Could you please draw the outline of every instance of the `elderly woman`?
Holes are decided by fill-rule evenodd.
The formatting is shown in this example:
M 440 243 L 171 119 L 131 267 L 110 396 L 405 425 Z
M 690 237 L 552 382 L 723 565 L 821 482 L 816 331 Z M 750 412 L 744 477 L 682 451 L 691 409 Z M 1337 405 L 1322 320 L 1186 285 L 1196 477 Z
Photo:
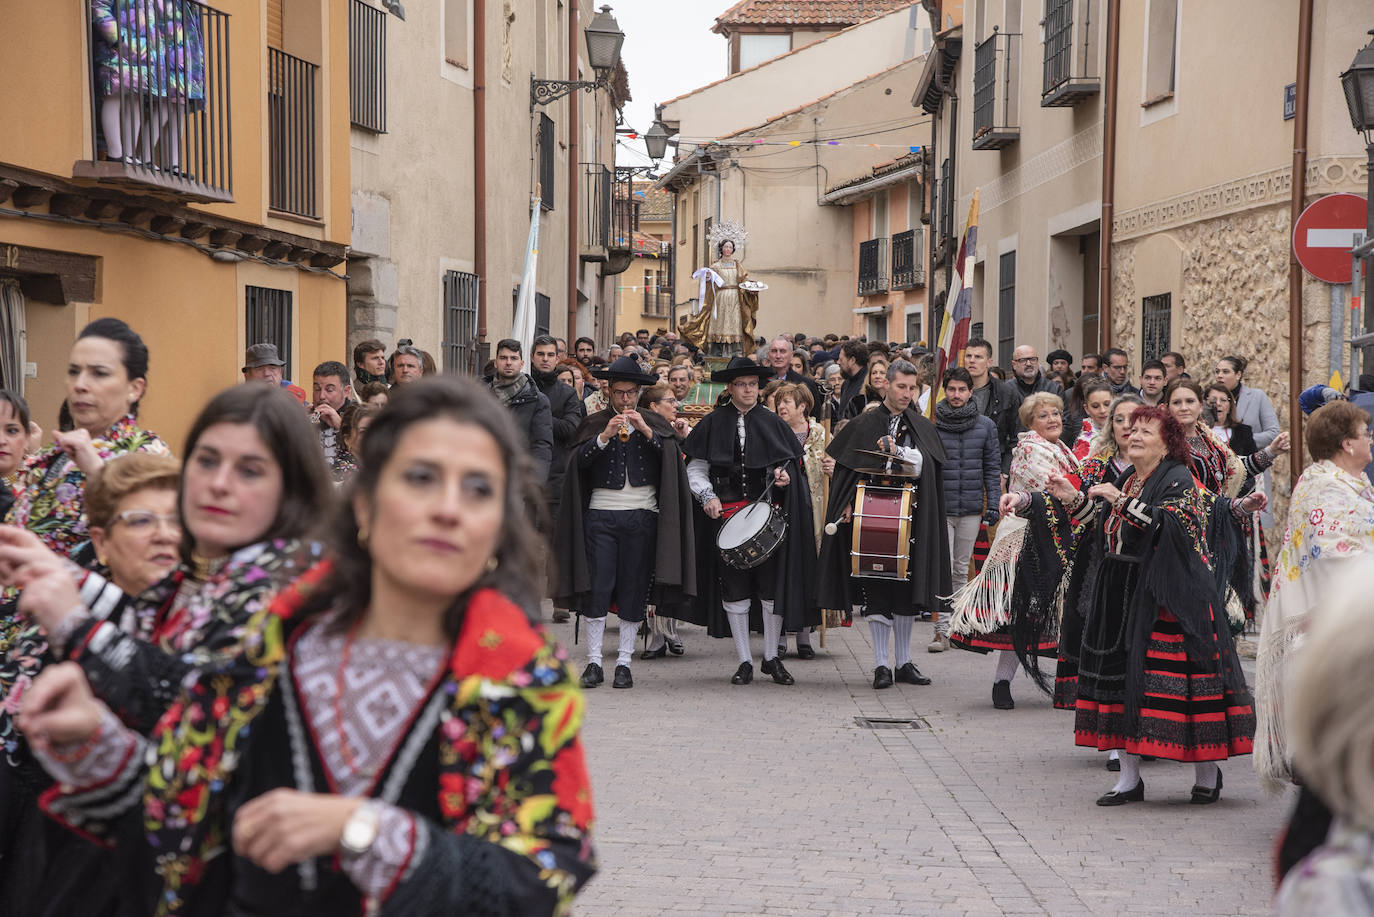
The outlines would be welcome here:
M 1079 524 L 1093 527 L 1078 543 L 1063 602 L 1083 617 L 1076 704 L 1075 743 L 1100 750 L 1122 749 L 1119 780 L 1097 803 L 1101 806 L 1117 806 L 1145 798 L 1138 762 L 1142 754 L 1196 765 L 1191 802 L 1204 805 L 1219 800 L 1222 784 L 1218 761 L 1251 751 L 1254 725 L 1251 703 L 1222 605 L 1222 593 L 1210 564 L 1213 549 L 1207 542 L 1211 495 L 1196 487 L 1184 430 L 1165 408 L 1142 406 L 1134 412 L 1126 456 L 1132 467 L 1114 482 L 1094 484 L 1081 493 L 1075 482 L 1056 476 L 1049 489 Z M 1244 501 L 1222 504 L 1225 512 L 1249 513 L 1263 506 L 1264 497 L 1255 493 Z
M 143 841 L 117 845 L 127 912 L 178 915 L 329 913 L 538 915 L 564 913 L 593 870 L 590 788 L 579 734 L 584 704 L 562 651 L 537 623 L 539 538 L 527 510 L 542 494 L 509 413 L 472 381 L 436 376 L 404 387 L 368 432 L 353 495 L 333 540 L 334 563 L 316 566 L 254 618 L 236 653 L 221 666 L 195 674 L 148 741 L 127 729 L 91 694 L 79 669 L 63 665 L 46 672 L 25 701 L 24 722 L 49 770 L 63 782 L 47 810 L 97 837 L 124 832 Z
M 1015 709 L 1009 686 L 1020 659 L 1038 682 L 1037 655 L 1055 656 L 1058 649 L 1057 628 L 1042 628 L 1027 618 L 1046 614 L 1043 604 L 1023 582 L 1018 590 L 1018 563 L 1025 538 L 1026 520 L 1013 515 L 1001 521 L 987 558 L 978 576 L 955 594 L 949 634 L 951 645 L 980 653 L 999 652 L 992 693 L 994 706 L 999 709 Z M 1023 400 L 1019 412 L 1021 423 L 1029 432 L 1021 433 L 1011 459 L 1009 493 L 1002 498 L 1001 513 L 1005 517 L 1030 504 L 1030 494 L 1044 491 L 1052 477 L 1077 474 L 1078 465 L 1070 449 L 1061 441 L 1063 400 L 1057 395 L 1040 391 Z M 1033 631 L 1039 633 L 1030 644 L 1021 639 Z
M 813 397 L 807 385 L 785 383 L 774 392 L 775 413 L 784 421 L 802 446 L 803 454 L 801 466 L 810 484 L 813 520 L 813 534 L 819 548 L 825 521 L 825 477 L 822 467 L 827 441 L 825 427 L 811 416 L 814 405 Z M 814 658 L 815 652 L 810 642 L 810 630 L 803 630 L 797 633 L 797 656 L 802 659 Z M 780 646 L 779 659 L 785 654 L 785 646 Z
M 1335 818 L 1319 846 L 1288 872 L 1279 890 L 1275 909 L 1279 917 L 1362 917 L 1369 913 L 1374 894 L 1374 784 L 1371 780 L 1370 749 L 1374 741 L 1374 686 L 1371 682 L 1369 661 L 1374 655 L 1374 638 L 1367 585 L 1374 574 L 1374 563 L 1366 557 L 1352 562 L 1352 568 L 1327 585 L 1336 587 L 1326 595 L 1329 602 L 1306 635 L 1306 647 L 1294 663 L 1291 688 L 1292 704 L 1288 719 L 1295 763 L 1309 788 L 1328 804 Z
M 182 531 L 177 506 L 180 473 L 179 464 L 170 456 L 142 453 L 135 453 L 114 458 L 97 471 L 87 484 L 86 505 L 90 536 L 99 566 L 109 571 L 109 580 L 126 595 L 138 595 L 171 573 L 179 565 Z
M 1300 650 L 1305 655 L 1304 635 L 1334 595 L 1332 588 L 1338 573 L 1351 566 L 1351 559 L 1374 553 L 1374 490 L 1363 470 L 1371 461 L 1371 415 L 1348 401 L 1333 401 L 1313 412 L 1306 425 L 1306 443 L 1314 462 L 1303 471 L 1290 500 L 1287 526 L 1277 560 L 1272 589 L 1262 618 L 1256 671 L 1257 717 L 1256 770 L 1267 788 L 1275 791 L 1293 779 L 1285 731 L 1289 669 Z
M 54 444 L 29 459 L 21 472 L 22 492 L 4 521 L 33 531 L 47 546 L 61 555 L 86 559 L 89 539 L 84 509 L 84 481 L 113 456 L 131 452 L 169 453 L 167 447 L 157 436 L 137 426 L 138 409 L 147 387 L 148 351 L 141 337 L 119 319 L 101 318 L 84 327 L 71 349 L 66 379 L 66 407 L 73 423 L 73 430 L 54 432 Z

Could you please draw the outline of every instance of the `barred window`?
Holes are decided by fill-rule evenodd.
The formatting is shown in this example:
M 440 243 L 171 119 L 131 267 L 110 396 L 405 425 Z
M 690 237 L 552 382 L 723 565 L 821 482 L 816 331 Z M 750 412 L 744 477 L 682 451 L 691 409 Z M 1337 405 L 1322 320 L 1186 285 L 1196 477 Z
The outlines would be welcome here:
M 292 296 L 291 291 L 249 286 L 245 290 L 246 340 L 248 346 L 263 343 L 270 343 L 276 346 L 281 359 L 287 364 L 282 367 L 283 379 L 292 379 Z

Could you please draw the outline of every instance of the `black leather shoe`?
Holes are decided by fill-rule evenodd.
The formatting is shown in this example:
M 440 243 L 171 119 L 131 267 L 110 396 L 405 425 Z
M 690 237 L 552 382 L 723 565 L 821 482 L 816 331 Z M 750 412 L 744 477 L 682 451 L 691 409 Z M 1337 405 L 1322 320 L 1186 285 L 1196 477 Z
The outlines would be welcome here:
M 995 681 L 992 691 L 993 706 L 997 709 L 1014 709 L 1015 705 L 1010 690 L 1010 684 L 1009 680 Z
M 600 684 L 604 681 L 604 674 L 601 666 L 595 663 L 588 663 L 581 677 L 580 682 L 583 688 L 593 688 Z
M 781 685 L 795 685 L 795 680 L 783 665 L 780 659 L 776 659 L 769 660 L 764 660 L 761 667 L 761 671 L 765 674 L 770 675 L 775 683 Z
M 1144 801 L 1144 786 L 1142 778 L 1133 789 L 1123 792 L 1111 791 L 1097 799 L 1096 804 L 1100 806 L 1119 806 L 1131 802 Z
M 911 661 L 899 667 L 895 674 L 896 680 L 899 682 L 916 685 L 929 685 L 933 681 L 928 677 L 923 675 L 916 666 Z
M 811 660 L 816 657 L 816 653 L 813 647 L 808 644 L 798 644 L 796 656 L 802 660 Z
M 747 685 L 751 683 L 753 678 L 753 668 L 751 662 L 742 662 L 730 681 L 734 685 Z
M 613 688 L 624 688 L 628 689 L 633 687 L 633 681 L 630 668 L 624 665 L 617 665 L 614 671 Z
M 873 689 L 884 689 L 893 686 L 893 675 L 890 669 L 885 666 L 880 666 L 874 669 Z
M 666 644 L 656 650 L 645 650 L 640 655 L 640 660 L 650 660 L 659 658 L 663 658 L 667 655 L 668 649 Z
M 1215 803 L 1219 800 L 1223 782 L 1222 773 L 1218 767 L 1216 787 L 1210 789 L 1194 785 L 1192 789 L 1190 803 L 1197 805 L 1203 805 Z
M 1121 767 L 1119 758 L 1109 758 L 1106 768 L 1109 772 L 1120 772 Z
M 686 652 L 682 642 L 669 639 L 667 646 L 670 653 L 675 656 L 682 656 Z

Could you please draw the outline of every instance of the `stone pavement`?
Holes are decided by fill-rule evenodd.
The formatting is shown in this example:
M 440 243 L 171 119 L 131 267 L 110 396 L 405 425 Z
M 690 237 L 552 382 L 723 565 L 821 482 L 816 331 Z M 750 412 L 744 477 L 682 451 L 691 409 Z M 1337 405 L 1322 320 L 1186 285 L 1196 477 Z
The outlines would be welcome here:
M 634 689 L 612 690 L 615 617 L 605 639 L 607 684 L 589 692 L 585 739 L 595 793 L 600 871 L 577 900 L 578 915 L 726 914 L 1019 915 L 1254 915 L 1270 913 L 1272 841 L 1290 802 L 1264 796 L 1246 757 L 1225 763 L 1223 799 L 1212 807 L 1189 805 L 1193 767 L 1162 761 L 1142 765 L 1147 801 L 1104 810 L 1093 802 L 1115 782 L 1101 754 L 1072 745 L 1072 715 L 1058 710 L 1021 673 L 1013 682 L 1016 710 L 996 711 L 989 701 L 993 659 L 959 651 L 927 655 L 930 625 L 917 623 L 914 660 L 935 684 L 872 690 L 868 628 L 833 629 L 815 661 L 786 660 L 798 684 L 787 689 L 758 674 L 747 688 L 727 683 L 736 666 L 730 640 L 713 640 L 697 627 L 682 627 L 687 655 L 633 663 Z M 920 729 L 877 729 L 858 726 L 855 717 L 918 718 Z M 578 672 L 586 663 L 584 645 L 571 648 Z M 571 645 L 571 624 L 552 626 Z

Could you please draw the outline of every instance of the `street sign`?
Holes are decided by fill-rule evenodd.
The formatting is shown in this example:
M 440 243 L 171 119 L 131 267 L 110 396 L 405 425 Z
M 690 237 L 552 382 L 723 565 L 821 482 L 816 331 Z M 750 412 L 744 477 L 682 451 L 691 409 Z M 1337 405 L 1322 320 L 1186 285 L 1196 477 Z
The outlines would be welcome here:
M 1295 118 L 1296 112 L 1296 83 L 1290 83 L 1284 86 L 1283 103 L 1283 120 L 1291 120 Z
M 1364 197 L 1349 193 L 1336 193 L 1319 198 L 1304 210 L 1294 226 L 1292 243 L 1295 256 L 1304 269 L 1314 276 L 1331 284 L 1345 284 L 1351 281 L 1352 271 L 1351 251 L 1356 233 L 1365 231 L 1368 204 Z

